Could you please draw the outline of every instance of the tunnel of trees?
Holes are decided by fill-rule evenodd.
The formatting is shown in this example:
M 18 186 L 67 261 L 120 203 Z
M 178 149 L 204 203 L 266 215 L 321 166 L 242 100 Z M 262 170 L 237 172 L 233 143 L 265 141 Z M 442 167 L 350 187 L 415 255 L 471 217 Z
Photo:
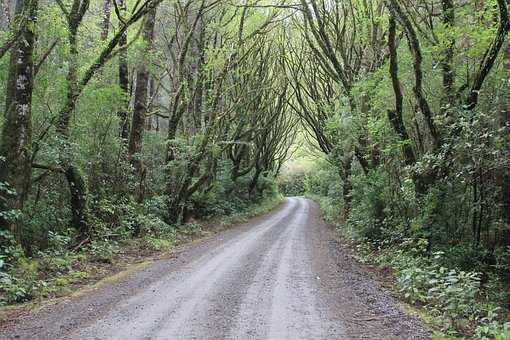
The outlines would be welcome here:
M 283 193 L 322 196 L 341 213 L 336 217 L 365 241 L 401 245 L 411 239 L 423 243 L 427 255 L 440 251 L 462 268 L 491 267 L 507 282 L 510 262 L 510 45 L 507 38 L 510 25 L 508 0 L 292 0 L 270 1 L 258 0 L 0 0 L 0 88 L 3 117 L 0 121 L 0 270 L 9 271 L 21 257 L 36 257 L 58 247 L 74 252 L 123 239 L 168 232 L 191 220 L 231 214 L 278 195 L 278 182 Z M 304 148 L 314 157 L 313 171 L 280 177 L 286 161 Z

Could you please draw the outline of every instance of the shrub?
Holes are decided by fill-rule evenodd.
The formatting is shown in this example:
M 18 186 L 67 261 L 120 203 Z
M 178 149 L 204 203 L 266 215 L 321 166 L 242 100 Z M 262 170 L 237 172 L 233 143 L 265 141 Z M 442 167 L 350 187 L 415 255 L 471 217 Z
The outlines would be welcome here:
M 110 240 L 92 240 L 86 249 L 91 255 L 93 260 L 100 262 L 109 263 L 112 261 L 115 254 L 118 253 L 119 249 L 117 242 Z
M 15 266 L 11 267 L 10 271 L 6 272 L 0 271 L 0 290 L 2 293 L 0 296 L 0 300 L 2 304 L 28 301 L 33 297 L 34 290 L 38 283 L 37 279 L 38 263 L 25 258 L 19 258 Z

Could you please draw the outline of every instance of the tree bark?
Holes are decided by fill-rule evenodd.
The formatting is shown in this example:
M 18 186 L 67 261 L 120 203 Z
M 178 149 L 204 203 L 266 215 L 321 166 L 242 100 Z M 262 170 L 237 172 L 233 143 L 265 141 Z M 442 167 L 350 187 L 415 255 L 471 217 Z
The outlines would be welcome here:
M 103 0 L 103 16 L 101 26 L 101 40 L 104 41 L 108 38 L 109 29 L 110 25 L 111 5 L 111 0 Z
M 443 52 L 443 58 L 441 63 L 443 83 L 444 95 L 442 106 L 443 110 L 447 110 L 454 106 L 455 102 L 455 93 L 454 88 L 455 74 L 452 66 L 453 64 L 454 50 L 455 42 L 453 38 L 448 38 L 448 44 Z M 442 10 L 443 24 L 445 25 L 446 29 L 451 31 L 455 25 L 455 13 L 453 0 L 442 0 Z M 446 33 L 450 35 L 450 32 Z
M 75 109 L 77 100 L 79 95 L 79 88 L 77 74 L 77 60 L 78 56 L 77 37 L 77 26 L 70 22 L 69 35 L 70 53 L 68 59 L 67 90 L 67 97 L 66 102 L 59 115 L 56 131 L 62 140 L 61 147 L 59 153 L 60 161 L 60 165 L 64 170 L 65 177 L 68 183 L 70 198 L 72 217 L 72 226 L 79 232 L 79 238 L 86 238 L 90 231 L 89 217 L 88 196 L 86 181 L 84 176 L 74 163 L 74 158 L 69 152 L 70 126 L 71 116 Z
M 127 56 L 127 34 L 128 33 L 124 32 L 120 39 L 119 45 L 121 49 L 119 53 L 119 68 L 118 72 L 119 76 L 119 86 L 124 97 L 123 100 L 123 107 L 118 111 L 120 134 L 120 136 L 123 146 L 127 147 L 129 135 L 128 104 L 129 106 L 129 72 Z M 118 4 L 119 9 L 123 15 L 126 11 L 126 5 L 125 0 L 115 0 Z
M 510 246 L 510 103 L 508 99 L 510 95 L 510 43 L 507 43 L 504 50 L 504 77 L 505 81 L 503 90 L 507 97 L 503 96 L 503 105 L 501 109 L 500 117 L 502 126 L 505 130 L 505 146 L 504 155 L 506 162 L 506 166 L 502 169 L 501 184 L 501 205 L 503 217 L 503 221 L 505 225 L 504 234 L 502 238 L 501 237 L 503 245 Z
M 390 60 L 390 73 L 395 99 L 395 110 L 388 110 L 388 116 L 389 120 L 402 145 L 402 152 L 404 157 L 404 161 L 407 166 L 413 166 L 416 164 L 417 158 L 412 146 L 410 137 L 405 126 L 403 119 L 403 94 L 401 88 L 401 84 L 398 75 L 398 57 L 396 43 L 396 23 L 395 19 L 392 15 L 389 20 L 388 41 Z M 428 183 L 425 175 L 414 173 L 412 177 L 416 193 L 422 198 L 428 191 Z
M 135 173 L 140 182 L 139 189 L 137 195 L 137 201 L 143 201 L 144 193 L 143 185 L 144 169 L 143 161 L 140 157 L 140 153 L 142 148 L 142 142 L 143 134 L 146 118 L 148 99 L 149 69 L 147 58 L 146 58 L 137 66 L 134 106 L 132 121 L 131 132 L 128 151 L 131 162 L 135 170 Z M 152 49 L 153 43 L 156 12 L 156 8 L 152 8 L 146 15 L 143 30 L 143 39 L 146 45 L 146 49 L 145 54 L 149 54 Z
M 256 166 L 255 172 L 249 185 L 249 196 L 252 200 L 255 196 L 257 191 L 257 186 L 262 170 L 260 167 Z
M 416 158 L 412 146 L 408 144 L 410 138 L 403 120 L 403 95 L 400 81 L 398 75 L 398 57 L 396 43 L 396 21 L 392 15 L 389 20 L 388 39 L 388 43 L 390 59 L 390 73 L 395 99 L 395 110 L 388 111 L 388 118 L 394 130 L 399 137 L 400 141 L 403 142 L 402 148 L 405 164 L 412 167 L 416 162 Z
M 352 160 L 353 160 L 352 156 L 348 156 L 344 162 L 343 162 L 340 174 L 343 183 L 342 187 L 343 209 L 343 214 L 344 222 L 348 218 L 350 211 L 352 199 L 351 195 L 352 189 L 352 184 L 350 179 L 352 170 Z
M 6 218 L 3 213 L 13 210 L 22 210 L 30 185 L 31 174 L 32 110 L 32 96 L 34 80 L 34 65 L 33 56 L 35 40 L 35 30 L 30 28 L 36 27 L 38 0 L 18 0 L 16 4 L 15 13 L 17 23 L 25 20 L 25 24 L 20 27 L 19 38 L 15 42 L 11 53 L 6 98 L 6 108 L 0 148 L 0 182 L 8 185 L 9 189 L 15 191 L 14 193 L 4 190 L 0 190 L 0 229 L 9 229 L 19 240 L 20 232 L 16 222 Z
M 489 74 L 498 56 L 500 50 L 510 29 L 510 19 L 508 9 L 508 5 L 506 0 L 497 0 L 498 6 L 500 13 L 500 19 L 499 26 L 493 41 L 485 53 L 483 58 L 476 73 L 465 105 L 466 109 L 471 110 L 475 108 L 478 102 L 480 91 L 485 80 Z
M 423 58 L 419 40 L 415 30 L 411 22 L 396 0 L 386 0 L 387 6 L 394 17 L 402 26 L 406 36 L 413 59 L 413 66 L 415 82 L 413 88 L 413 92 L 418 105 L 421 112 L 424 117 L 432 139 L 433 149 L 436 150 L 440 147 L 441 142 L 439 132 L 436 127 L 434 120 L 433 113 L 427 100 L 423 92 L 423 77 L 422 64 Z

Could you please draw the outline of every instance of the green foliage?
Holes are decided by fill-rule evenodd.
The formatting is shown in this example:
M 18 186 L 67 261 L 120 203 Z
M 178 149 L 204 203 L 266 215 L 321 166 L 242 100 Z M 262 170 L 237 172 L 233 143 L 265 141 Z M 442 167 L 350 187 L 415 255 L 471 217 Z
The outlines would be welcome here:
M 190 236 L 197 235 L 202 231 L 202 225 L 198 223 L 187 223 L 185 224 L 179 228 L 179 230 L 182 234 Z
M 330 223 L 337 223 L 341 215 L 341 206 L 338 200 L 333 199 L 328 197 L 320 196 L 312 193 L 306 192 L 306 196 L 315 201 L 319 203 L 323 214 L 323 218 Z
M 306 178 L 304 173 L 296 172 L 285 174 L 280 178 L 278 183 L 279 185 L 279 189 L 284 195 L 289 196 L 302 196 L 305 192 L 305 187 L 304 182 Z
M 352 208 L 349 215 L 346 227 L 356 231 L 356 235 L 363 239 L 373 240 L 381 238 L 384 226 L 386 222 L 386 213 L 388 212 L 386 208 L 386 203 L 390 197 L 386 192 L 387 188 L 386 186 L 387 180 L 384 173 L 375 171 L 366 177 L 362 176 L 353 178 Z
M 145 235 L 144 240 L 149 249 L 156 251 L 161 251 L 170 250 L 174 245 L 176 241 L 175 238 L 166 237 L 164 238 L 160 238 L 152 236 L 146 236 Z
M 403 299 L 412 304 L 425 308 L 432 317 L 433 323 L 440 333 L 452 336 L 471 334 L 478 339 L 505 339 L 508 323 L 502 322 L 502 316 L 506 315 L 506 311 L 499 312 L 498 306 L 504 306 L 508 300 L 508 287 L 499 273 L 505 273 L 508 265 L 508 250 L 500 248 L 496 256 L 490 254 L 483 248 L 460 243 L 456 245 L 442 243 L 450 239 L 444 230 L 435 228 L 431 235 L 431 229 L 423 227 L 427 223 L 437 223 L 442 217 L 437 217 L 438 210 L 436 203 L 439 195 L 432 192 L 425 200 L 425 204 L 419 211 L 414 204 L 414 194 L 395 196 L 388 189 L 388 180 L 382 172 L 374 172 L 366 176 L 353 177 L 352 207 L 346 223 L 338 225 L 341 233 L 360 242 L 358 248 L 363 261 L 393 268 L 396 289 Z M 308 190 L 306 194 L 319 203 L 326 219 L 333 223 L 337 223 L 341 216 L 341 192 L 335 192 L 323 197 L 327 184 L 320 185 L 323 181 L 311 180 L 318 171 L 314 170 L 307 174 L 304 187 Z M 421 212 L 412 220 L 398 218 L 403 215 L 410 214 L 416 211 Z M 405 183 L 400 192 L 413 191 L 412 183 L 408 187 Z M 376 212 L 381 212 L 380 202 L 384 203 L 382 213 L 385 218 L 377 218 Z M 430 242 L 434 242 L 436 250 L 432 252 Z M 486 261 L 492 257 L 491 264 Z
M 426 304 L 429 309 L 435 314 L 442 314 L 442 316 L 457 321 L 475 316 L 474 310 L 476 300 L 480 287 L 480 274 L 473 272 L 468 272 L 458 271 L 440 266 L 436 261 L 430 264 L 420 263 L 398 267 L 397 279 L 396 283 L 397 287 L 407 300 L 413 303 L 418 303 Z
M 5 197 L 11 197 L 15 195 L 16 194 L 15 190 L 12 189 L 8 183 L 0 182 L 0 202 L 3 206 L 5 203 Z M 13 222 L 18 220 L 21 216 L 21 211 L 13 209 L 8 209 L 10 210 L 0 210 L 0 218 L 4 219 L 7 221 Z M 4 162 L 4 158 L 0 156 L 0 162 Z
M 457 334 L 458 330 L 476 327 L 476 333 L 488 332 L 489 327 L 497 328 L 498 322 L 491 303 L 481 303 L 480 298 L 480 274 L 475 272 L 467 272 L 448 269 L 442 266 L 436 261 L 418 260 L 400 253 L 399 255 L 392 255 L 392 264 L 396 270 L 396 286 L 404 298 L 411 303 L 423 305 L 435 317 L 435 321 L 443 333 Z
M 510 322 L 506 322 L 502 323 L 495 320 L 497 314 L 491 311 L 486 318 L 485 316 L 481 321 L 481 323 L 476 329 L 474 336 L 475 339 L 484 340 L 494 339 L 495 340 L 506 340 L 510 339 Z
M 0 305 L 18 303 L 30 300 L 32 297 L 31 293 L 32 287 L 27 281 L 22 279 L 18 279 L 4 272 L 0 272 Z
M 451 267 L 444 266 L 450 262 L 443 252 L 437 252 L 427 257 L 428 242 L 424 239 L 413 240 L 405 239 L 403 243 L 397 247 L 393 246 L 378 249 L 378 255 L 374 257 L 371 251 L 366 252 L 365 256 L 369 258 L 368 262 L 374 262 L 382 266 L 391 266 L 394 271 L 396 289 L 403 299 L 414 305 L 424 307 L 433 318 L 433 324 L 441 333 L 453 336 L 469 333 L 474 333 L 476 339 L 492 338 L 499 332 L 503 333 L 504 324 L 498 314 L 499 305 L 503 305 L 507 299 L 508 295 L 500 278 L 496 276 L 491 277 L 482 284 L 482 273 L 474 271 L 464 271 Z M 495 297 L 494 293 L 502 295 Z
M 23 251 L 20 245 L 16 241 L 13 235 L 8 231 L 4 230 L 0 230 L 0 243 L 2 246 L 0 249 L 0 271 L 3 271 L 13 266 L 19 259 L 23 257 Z
M 114 241 L 110 240 L 93 240 L 87 247 L 87 251 L 91 253 L 92 258 L 96 261 L 108 263 L 112 262 L 114 256 L 119 250 L 118 244 Z
M 38 266 L 37 263 L 21 257 L 16 263 L 16 265 L 11 267 L 8 272 L 0 271 L 0 304 L 19 302 L 23 302 L 31 299 L 37 286 L 37 280 L 36 282 Z

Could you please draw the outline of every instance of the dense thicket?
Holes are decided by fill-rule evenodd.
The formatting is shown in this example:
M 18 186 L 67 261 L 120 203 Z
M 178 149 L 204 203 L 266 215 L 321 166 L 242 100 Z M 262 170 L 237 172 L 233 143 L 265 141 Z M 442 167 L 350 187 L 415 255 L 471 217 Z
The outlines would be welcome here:
M 50 248 L 55 237 L 64 237 L 69 248 L 76 250 L 87 247 L 95 240 L 109 241 L 121 237 L 139 236 L 152 231 L 152 227 L 169 230 L 189 219 L 235 212 L 248 204 L 276 194 L 274 178 L 286 156 L 295 132 L 295 119 L 287 113 L 288 86 L 280 75 L 284 73 L 279 48 L 282 29 L 276 24 L 283 19 L 278 9 L 259 9 L 248 6 L 237 6 L 224 1 L 194 0 L 174 1 L 136 0 L 20 0 L 2 1 L 1 26 L 0 92 L 4 93 L 0 159 L 0 234 L 3 250 L 0 256 L 0 267 L 12 265 L 16 246 L 21 245 L 25 254 L 32 255 Z
M 297 181 L 305 177 L 302 192 L 326 197 L 326 206 L 340 207 L 344 227 L 358 239 L 370 242 L 375 249 L 392 249 L 394 255 L 409 249 L 413 256 L 406 258 L 407 266 L 401 277 L 406 297 L 425 304 L 439 299 L 435 294 L 446 289 L 475 292 L 458 283 L 470 281 L 458 277 L 455 270 L 474 270 L 483 274 L 473 274 L 472 287 L 488 281 L 496 273 L 507 283 L 510 260 L 510 201 L 509 162 L 510 46 L 507 38 L 510 27 L 508 1 L 464 1 L 448 0 L 402 1 L 398 0 L 356 1 L 301 0 L 299 8 L 302 15 L 294 20 L 295 38 L 286 45 L 290 51 L 285 64 L 293 96 L 289 104 L 301 118 L 309 141 L 326 159 L 305 176 L 287 177 L 283 185 L 295 193 Z M 461 307 L 452 299 L 444 303 L 457 312 L 450 321 L 454 324 L 468 315 L 476 314 L 473 309 Z M 475 305 L 467 297 L 462 306 Z M 436 257 L 441 259 L 431 264 L 427 260 Z
M 290 104 L 302 119 L 313 144 L 323 152 L 342 183 L 341 202 L 345 221 L 360 228 L 365 237 L 399 239 L 411 236 L 427 239 L 429 249 L 468 247 L 477 249 L 486 262 L 496 262 L 498 252 L 509 246 L 509 230 L 508 123 L 510 49 L 505 41 L 510 27 L 507 1 L 482 1 L 473 3 L 450 1 L 402 2 L 392 0 L 371 2 L 355 1 L 338 2 L 316 1 L 302 1 L 303 20 L 296 20 L 298 41 L 287 44 L 294 54 L 286 59 L 286 66 L 294 96 Z

